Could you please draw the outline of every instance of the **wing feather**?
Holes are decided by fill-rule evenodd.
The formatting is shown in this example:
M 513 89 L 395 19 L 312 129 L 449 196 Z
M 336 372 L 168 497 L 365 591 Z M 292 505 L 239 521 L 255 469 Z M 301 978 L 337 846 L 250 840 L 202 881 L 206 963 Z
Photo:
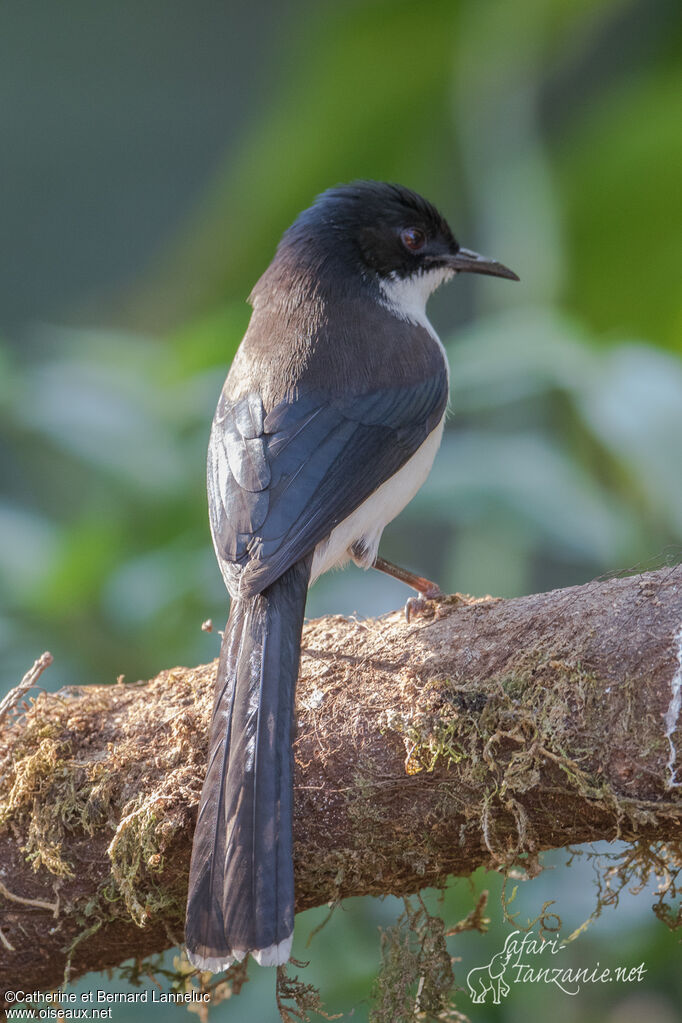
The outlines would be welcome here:
M 294 400 L 281 403 L 266 414 L 258 393 L 252 392 L 232 404 L 223 394 L 217 410 L 209 448 L 209 507 L 215 546 L 230 587 L 244 596 L 262 591 L 300 558 L 312 551 L 338 524 L 409 460 L 443 416 L 447 400 L 447 377 L 439 372 L 411 386 L 381 389 L 343 398 L 319 389 L 299 396 Z

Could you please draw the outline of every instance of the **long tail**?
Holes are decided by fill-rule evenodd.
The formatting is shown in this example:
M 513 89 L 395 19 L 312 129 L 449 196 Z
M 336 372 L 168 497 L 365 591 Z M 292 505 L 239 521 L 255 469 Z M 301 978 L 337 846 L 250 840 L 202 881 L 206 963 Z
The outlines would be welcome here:
M 219 972 L 251 952 L 261 965 L 277 965 L 288 960 L 293 936 L 294 902 L 292 831 L 293 772 L 292 739 L 294 696 L 300 657 L 300 641 L 311 562 L 310 556 L 294 565 L 261 594 L 233 601 L 220 655 L 209 747 L 209 759 L 194 839 L 190 875 L 185 937 L 190 960 L 201 969 Z

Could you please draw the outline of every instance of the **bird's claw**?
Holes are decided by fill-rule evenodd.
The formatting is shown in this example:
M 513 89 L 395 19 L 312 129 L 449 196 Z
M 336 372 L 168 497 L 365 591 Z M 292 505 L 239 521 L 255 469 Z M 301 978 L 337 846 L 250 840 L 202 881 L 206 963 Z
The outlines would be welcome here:
M 408 625 L 412 618 L 423 614 L 430 603 L 439 601 L 446 596 L 439 588 L 434 588 L 415 597 L 410 597 L 407 601 L 404 608 L 405 617 Z

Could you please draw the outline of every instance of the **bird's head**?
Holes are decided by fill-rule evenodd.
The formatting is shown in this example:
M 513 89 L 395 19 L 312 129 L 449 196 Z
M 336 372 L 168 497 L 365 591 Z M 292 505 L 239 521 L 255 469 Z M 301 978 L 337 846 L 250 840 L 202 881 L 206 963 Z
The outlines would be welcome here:
M 437 271 L 472 272 L 518 280 L 517 275 L 503 265 L 462 248 L 454 237 L 448 223 L 433 205 L 416 193 L 402 186 L 374 181 L 358 181 L 328 189 L 318 196 L 313 206 L 300 217 L 327 226 L 332 234 L 354 244 L 362 263 L 381 277 L 405 277 Z
M 297 219 L 283 237 L 275 262 L 291 270 L 297 267 L 313 272 L 318 282 L 326 275 L 338 285 L 352 287 L 363 282 L 377 288 L 395 307 L 422 308 L 428 297 L 442 282 L 461 272 L 484 274 L 518 280 L 517 275 L 505 266 L 460 246 L 445 219 L 432 204 L 416 193 L 402 186 L 374 181 L 358 181 L 325 190 Z

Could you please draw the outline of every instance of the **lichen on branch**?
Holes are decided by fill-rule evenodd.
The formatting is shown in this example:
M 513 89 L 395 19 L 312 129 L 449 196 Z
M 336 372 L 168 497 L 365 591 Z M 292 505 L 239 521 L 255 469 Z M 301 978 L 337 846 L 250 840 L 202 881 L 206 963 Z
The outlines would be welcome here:
M 295 848 L 298 910 L 360 894 L 408 894 L 483 867 L 537 873 L 541 850 L 614 837 L 632 842 L 627 874 L 677 870 L 682 796 L 677 781 L 680 726 L 675 684 L 682 608 L 682 569 L 675 568 L 510 600 L 447 598 L 408 624 L 398 613 L 374 621 L 327 617 L 305 625 L 297 700 Z M 26 711 L 6 717 L 0 732 L 0 906 L 0 975 L 28 988 L 54 987 L 64 979 L 155 953 L 181 942 L 192 833 L 203 776 L 215 664 L 164 671 L 148 683 L 71 687 L 39 696 Z M 662 898 L 657 915 L 673 927 L 677 910 Z

